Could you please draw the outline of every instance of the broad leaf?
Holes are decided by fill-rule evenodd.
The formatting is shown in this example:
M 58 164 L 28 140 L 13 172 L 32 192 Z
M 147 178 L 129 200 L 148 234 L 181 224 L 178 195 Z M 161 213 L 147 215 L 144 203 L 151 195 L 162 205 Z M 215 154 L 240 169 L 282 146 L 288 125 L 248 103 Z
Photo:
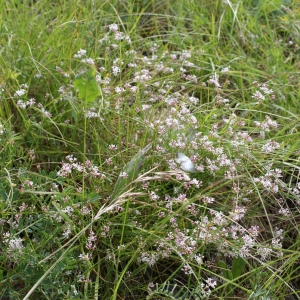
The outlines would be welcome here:
M 74 82 L 74 86 L 76 87 L 79 92 L 79 98 L 88 102 L 93 102 L 100 94 L 100 90 L 97 82 L 95 78 L 95 70 L 91 69 L 77 76 Z

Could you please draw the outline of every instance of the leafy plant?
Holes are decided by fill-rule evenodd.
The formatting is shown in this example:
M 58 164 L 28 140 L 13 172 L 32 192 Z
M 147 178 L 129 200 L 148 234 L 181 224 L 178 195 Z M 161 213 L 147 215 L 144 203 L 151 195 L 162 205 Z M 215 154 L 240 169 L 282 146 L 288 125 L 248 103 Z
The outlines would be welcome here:
M 76 78 L 74 82 L 74 86 L 78 89 L 79 93 L 79 98 L 87 102 L 93 102 L 100 94 L 100 90 L 97 82 L 95 78 L 96 72 L 93 68 L 90 69 L 76 76 Z

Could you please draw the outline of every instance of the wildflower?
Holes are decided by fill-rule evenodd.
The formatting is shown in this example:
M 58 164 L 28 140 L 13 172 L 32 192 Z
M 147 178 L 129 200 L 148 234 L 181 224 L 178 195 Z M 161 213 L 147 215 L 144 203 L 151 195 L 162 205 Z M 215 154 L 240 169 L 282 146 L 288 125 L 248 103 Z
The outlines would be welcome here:
M 105 160 L 105 163 L 109 165 L 113 165 L 111 164 L 113 163 L 112 158 L 109 158 Z
M 121 71 L 119 67 L 115 66 L 112 67 L 112 72 L 114 76 L 117 76 L 120 72 Z
M 272 245 L 274 248 L 278 248 L 281 249 L 282 247 L 281 238 L 273 238 L 272 241 Z
M 0 122 L 0 135 L 3 135 L 5 131 L 5 129 L 4 125 Z
M 82 276 L 81 274 L 77 276 L 78 278 L 78 282 L 84 282 L 87 283 L 92 281 L 88 278 L 85 278 L 83 274 Z
M 22 100 L 18 100 L 17 105 L 18 107 L 22 109 L 26 109 L 26 103 Z
M 260 256 L 262 260 L 266 260 L 268 256 L 269 256 L 272 251 L 270 248 L 263 247 L 259 247 L 257 250 L 257 254 L 260 255 Z
M 198 188 L 202 185 L 202 181 L 199 182 L 198 180 L 194 178 L 195 179 L 193 179 L 188 183 L 192 185 L 193 185 L 197 188 Z
M 9 252 L 22 252 L 22 251 L 24 247 L 22 244 L 22 239 L 20 238 L 13 238 L 15 239 L 11 239 L 8 244 L 8 248 Z
M 27 180 L 26 179 L 23 185 L 25 186 L 29 186 L 28 187 L 32 188 L 34 185 L 33 181 Z
M 185 50 L 184 49 L 180 55 L 180 60 L 185 60 L 189 58 L 191 58 L 191 53 L 189 51 Z
M 126 36 L 125 34 L 124 39 L 128 44 L 131 44 L 131 40 L 129 36 L 127 34 Z
M 119 176 L 119 177 L 124 178 L 128 178 L 128 174 L 125 172 L 121 172 Z
M 227 224 L 227 221 L 224 214 L 222 212 L 218 212 L 216 211 L 211 213 L 215 214 L 214 215 L 213 220 L 212 218 L 212 222 L 216 225 L 223 226 Z
M 122 40 L 126 37 L 125 36 L 123 32 L 120 32 L 116 31 L 114 36 L 114 40 L 119 41 L 117 40 Z
M 260 86 L 260 90 L 266 95 L 270 95 L 269 94 L 273 93 L 273 90 L 268 88 L 269 87 L 265 84 L 263 84 Z
M 131 86 L 130 88 L 130 92 L 135 93 L 137 92 L 138 88 L 137 86 Z
M 215 288 L 217 284 L 217 281 L 216 280 L 212 278 L 208 278 L 206 281 L 207 285 L 212 288 Z
M 250 253 L 250 249 L 248 248 L 244 245 L 244 247 L 243 245 L 239 252 L 239 255 L 244 258 L 245 258 L 249 257 Z
M 252 97 L 253 98 L 256 100 L 265 100 L 265 98 L 264 96 L 260 91 L 256 91 Z
M 46 117 L 51 118 L 52 116 L 53 115 L 42 107 L 41 110 L 43 117 Z
M 84 206 L 80 211 L 82 215 L 87 215 L 91 213 L 91 210 L 86 206 Z
M 197 122 L 197 120 L 195 116 L 190 116 L 190 121 L 192 124 L 196 124 Z
M 190 67 L 194 66 L 194 63 L 190 62 L 186 60 L 184 61 L 183 62 L 184 66 Z M 187 76 L 192 76 L 190 77 L 196 79 L 196 81 L 193 82 L 197 83 L 197 82 L 196 76 L 194 75 L 189 75 Z
M 29 160 L 34 160 L 35 158 L 35 150 L 33 149 L 32 148 L 29 152 Z
M 243 218 L 246 212 L 247 211 L 245 207 L 242 207 L 236 206 L 234 211 L 231 213 L 229 217 L 233 219 L 231 220 L 237 221 Z
M 57 172 L 57 176 L 60 177 L 64 177 L 64 178 L 68 176 L 68 175 L 72 173 L 72 165 L 68 163 L 64 163 L 63 161 L 61 169 Z
M 24 89 L 19 89 L 21 90 L 17 90 L 14 95 L 16 97 L 20 97 L 26 94 L 26 90 Z
M 201 265 L 203 262 L 203 258 L 205 257 L 200 254 L 195 254 L 194 257 L 195 260 L 198 265 Z
M 217 95 L 216 98 L 216 104 L 218 105 L 225 104 L 229 103 L 229 100 L 224 98 L 219 95 Z
M 34 76 L 36 78 L 41 78 L 44 76 L 40 73 L 35 73 Z
M 128 66 L 130 68 L 134 68 L 138 66 L 136 63 L 128 63 L 127 67 Z
M 149 105 L 142 105 L 142 111 L 145 111 L 149 109 L 150 108 L 152 107 Z
M 83 49 L 80 49 L 76 54 L 75 53 L 73 57 L 76 58 L 80 58 L 84 56 L 85 56 L 87 51 Z
M 94 109 L 90 108 L 92 109 L 90 109 L 85 113 L 85 117 L 89 119 L 94 118 L 99 118 L 100 116 L 98 112 L 97 114 L 94 110 L 93 112 Z
M 85 58 L 80 60 L 82 61 L 80 62 L 86 63 L 93 66 L 95 64 L 94 59 L 90 58 Z
M 115 90 L 116 93 L 119 94 L 124 92 L 126 90 L 122 87 L 116 87 Z
M 215 199 L 213 197 L 203 196 L 204 197 L 200 200 L 204 201 L 202 202 L 206 204 L 210 204 L 214 203 Z
M 71 229 L 70 225 L 67 225 L 63 233 L 62 234 L 65 238 L 69 238 L 72 232 L 71 233 Z
M 114 23 L 112 24 L 111 24 L 108 26 L 110 31 L 117 32 L 118 30 L 118 25 Z
M 109 146 L 109 150 L 116 151 L 114 150 L 118 150 L 118 147 L 116 145 L 112 144 L 110 145 Z
M 213 75 L 209 77 L 211 78 L 207 81 L 209 84 L 214 84 L 216 88 L 220 88 L 221 86 L 219 83 L 219 76 L 216 74 Z
M 150 192 L 150 198 L 152 201 L 156 201 L 159 200 L 159 196 L 154 192 L 152 192 L 154 191 Z
M 78 291 L 76 289 L 75 285 L 71 285 L 72 290 L 73 288 L 73 293 L 75 296 L 78 295 Z
M 248 231 L 251 235 L 253 237 L 257 237 L 259 233 L 259 226 L 251 226 L 248 230 Z
M 195 168 L 197 171 L 203 173 L 205 169 L 206 168 L 202 165 L 196 165 Z
M 143 262 L 147 264 L 151 267 L 153 267 L 156 262 L 158 261 L 159 257 L 157 253 L 150 253 L 144 252 L 140 255 L 142 256 L 138 259 L 138 261 Z
M 253 248 L 255 244 L 255 241 L 250 235 L 246 234 L 242 236 L 242 238 L 244 241 L 244 246 L 246 246 L 248 248 Z
M 86 249 L 91 250 L 92 250 L 96 248 L 95 241 L 97 240 L 97 236 L 95 235 L 93 231 L 90 231 L 89 235 L 86 242 Z
M 174 73 L 174 69 L 169 67 L 164 67 L 163 69 L 163 73 L 167 74 L 165 73 L 169 74 L 167 73 L 171 74 Z
M 179 202 L 187 202 L 188 200 L 185 194 L 179 194 L 176 200 Z
M 207 168 L 208 169 L 209 169 L 212 175 L 213 173 L 214 175 L 214 171 L 218 171 L 220 169 L 215 163 L 215 162 L 207 157 L 206 156 Z
M 275 237 L 281 237 L 281 239 L 284 232 L 283 229 L 281 229 L 275 228 L 275 232 L 274 233 Z
M 27 205 L 23 202 L 21 206 L 19 207 L 20 211 L 21 212 L 25 211 L 27 207 Z
M 146 69 L 142 69 L 141 71 L 135 73 L 134 76 L 135 74 L 134 81 L 136 82 L 140 82 L 142 83 L 147 81 L 151 79 L 153 77 L 150 75 L 150 71 Z
M 278 211 L 279 213 L 280 214 L 281 214 L 286 217 L 289 217 L 291 214 L 290 210 L 287 208 L 282 208 Z
M 187 275 L 189 275 L 193 273 L 191 267 L 188 265 L 184 265 L 182 269 L 181 270 Z
M 227 67 L 226 67 L 222 69 L 221 68 L 221 73 L 225 73 L 229 72 L 230 68 L 230 66 L 229 66 Z
M 269 116 L 266 116 L 266 121 L 265 122 L 271 127 L 275 128 L 275 130 L 278 126 L 277 122 L 272 120 Z
M 70 206 L 68 206 L 62 210 L 64 212 L 69 216 L 71 217 L 72 216 L 72 212 L 75 210 Z
M 170 217 L 170 221 L 172 225 L 172 227 L 177 227 L 177 222 L 175 217 L 172 217 L 171 219 Z
M 170 54 L 170 58 L 173 60 L 176 60 L 177 59 L 177 55 L 175 54 Z
M 272 141 L 268 141 L 264 146 L 263 144 L 262 151 L 263 151 L 267 153 L 271 152 L 279 148 L 280 148 L 280 144 L 278 142 Z
M 164 218 L 165 216 L 165 212 L 161 211 L 158 213 L 158 217 L 160 218 Z
M 35 103 L 35 99 L 34 98 L 30 98 L 27 102 L 26 105 L 30 106 L 30 107 L 34 105 Z
M 89 254 L 80 254 L 79 257 L 80 260 L 90 261 L 92 259 L 92 255 L 88 253 Z
M 266 120 L 262 122 L 254 121 L 255 126 L 256 126 L 262 130 L 268 132 L 270 131 L 270 127 L 275 128 L 275 130 L 278 126 L 278 123 L 277 122 L 272 120 L 269 116 L 266 116 Z
M 24 247 L 22 244 L 22 239 L 20 238 L 10 238 L 10 233 L 8 232 L 3 234 L 3 240 L 7 245 L 7 249 L 10 258 L 18 259 L 21 255 L 23 251 Z
M 101 44 L 102 44 L 108 40 L 108 37 L 105 37 L 100 39 L 97 41 Z

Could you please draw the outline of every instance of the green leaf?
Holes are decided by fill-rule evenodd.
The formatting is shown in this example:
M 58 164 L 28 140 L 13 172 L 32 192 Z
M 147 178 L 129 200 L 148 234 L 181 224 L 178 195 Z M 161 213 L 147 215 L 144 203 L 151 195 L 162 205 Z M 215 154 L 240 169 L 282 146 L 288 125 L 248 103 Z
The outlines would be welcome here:
M 239 257 L 238 258 L 234 258 L 232 264 L 232 275 L 234 279 L 240 276 L 242 273 L 245 267 L 246 262 L 243 258 Z
M 151 143 L 137 153 L 125 166 L 121 172 L 125 172 L 128 176 L 126 177 L 128 178 L 120 177 L 120 175 L 116 183 L 112 194 L 111 197 L 112 200 L 118 197 L 119 196 L 128 189 L 129 185 L 137 178 L 140 171 L 144 163 L 145 158 L 145 154 L 148 152 L 151 147 Z
M 95 69 L 91 69 L 77 76 L 74 82 L 74 86 L 76 87 L 79 92 L 79 98 L 88 102 L 93 102 L 100 94 L 100 90 L 97 82 L 95 78 Z
M 268 14 L 273 13 L 277 13 L 282 12 L 280 8 L 283 3 L 287 4 L 290 2 L 287 0 L 253 0 L 252 3 L 256 8 L 257 10 L 257 12 L 261 13 L 262 12 Z
M 219 260 L 217 264 L 220 269 L 222 270 L 224 278 L 229 279 L 227 280 L 231 280 L 233 279 L 232 272 L 227 268 L 227 264 L 224 261 L 220 260 Z

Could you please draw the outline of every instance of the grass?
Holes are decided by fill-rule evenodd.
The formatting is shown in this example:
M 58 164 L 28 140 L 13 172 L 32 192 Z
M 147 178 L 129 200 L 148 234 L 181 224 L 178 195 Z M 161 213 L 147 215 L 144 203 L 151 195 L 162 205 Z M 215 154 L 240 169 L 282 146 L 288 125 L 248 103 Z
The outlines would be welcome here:
M 300 299 L 299 258 L 299 205 L 300 201 L 299 152 L 299 6 L 296 2 L 271 0 L 243 1 L 133 1 L 91 1 L 2 0 L 0 24 L 0 155 L 0 217 L 1 225 L 0 252 L 0 299 Z M 196 172 L 185 172 L 177 159 L 178 153 L 183 153 Z

